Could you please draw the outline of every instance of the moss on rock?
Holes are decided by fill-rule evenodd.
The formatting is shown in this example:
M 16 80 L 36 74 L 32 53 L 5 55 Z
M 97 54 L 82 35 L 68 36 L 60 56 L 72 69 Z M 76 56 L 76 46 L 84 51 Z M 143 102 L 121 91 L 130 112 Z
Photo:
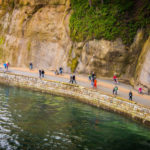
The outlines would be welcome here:
M 75 70 L 78 64 L 78 58 L 77 57 L 73 59 L 72 58 L 72 63 L 70 65 L 72 73 L 73 72 L 75 72 Z
M 89 4 L 88 0 L 71 0 L 71 4 L 73 11 L 70 20 L 71 37 L 73 41 L 79 41 L 95 39 L 99 39 L 103 38 L 107 40 L 114 40 L 118 37 L 120 37 L 126 45 L 130 45 L 133 41 L 138 29 L 141 28 L 146 28 L 149 23 L 150 25 L 150 5 L 149 0 L 137 0 L 139 1 L 131 0 L 121 0 L 123 1 L 116 0 L 110 1 L 112 0 L 105 0 L 103 5 L 101 4 L 99 0 L 92 0 L 92 7 L 89 6 Z

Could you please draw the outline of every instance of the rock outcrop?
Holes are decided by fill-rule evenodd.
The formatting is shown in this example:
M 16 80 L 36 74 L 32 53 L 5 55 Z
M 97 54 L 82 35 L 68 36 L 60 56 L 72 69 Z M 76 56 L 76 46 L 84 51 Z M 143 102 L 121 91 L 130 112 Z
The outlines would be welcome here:
M 136 74 L 135 78 L 137 82 L 136 83 L 136 87 L 142 86 L 145 89 L 149 91 L 147 92 L 150 92 L 149 88 L 150 90 L 150 37 L 149 37 L 146 42 L 145 42 L 141 53 L 139 57 L 136 70 Z
M 1 18 L 0 22 L 1 28 L 1 50 L 0 48 L 1 54 L 1 61 L 8 61 L 14 66 L 28 66 L 29 62 L 33 62 L 35 68 L 48 68 L 55 69 L 60 66 L 64 67 L 67 71 L 67 61 L 68 51 L 71 46 L 70 36 L 69 38 L 66 27 L 66 24 L 68 17 L 69 12 L 68 9 L 67 1 L 63 0 L 58 1 L 59 0 L 50 1 L 50 3 L 45 5 L 45 1 L 29 1 L 19 1 L 19 5 L 16 4 L 14 8 L 9 12 L 5 11 L 6 7 L 1 10 Z M 22 8 L 20 5 L 22 3 Z
M 79 60 L 79 64 L 77 68 L 77 71 L 83 73 L 85 72 L 88 73 L 93 70 L 94 71 L 98 74 L 100 74 L 104 76 L 112 76 L 115 72 L 120 75 L 122 71 L 122 70 L 126 55 L 126 51 L 125 47 L 122 43 L 122 41 L 121 39 L 117 39 L 117 40 L 113 42 L 108 41 L 101 39 L 103 40 L 95 40 L 89 41 L 84 44 L 83 43 L 82 51 L 80 46 L 81 44 L 82 43 L 77 43 L 75 47 L 75 51 L 81 51 L 80 57 Z

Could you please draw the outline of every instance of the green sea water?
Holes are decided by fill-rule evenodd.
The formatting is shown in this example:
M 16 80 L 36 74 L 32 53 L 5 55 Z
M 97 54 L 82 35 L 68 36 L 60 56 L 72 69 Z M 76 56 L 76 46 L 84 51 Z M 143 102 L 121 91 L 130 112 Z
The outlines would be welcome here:
M 12 87 L 0 85 L 0 150 L 150 150 L 150 129 L 145 127 L 119 115 L 95 108 L 79 102 L 73 99 L 64 97 L 55 96 L 48 94 Z

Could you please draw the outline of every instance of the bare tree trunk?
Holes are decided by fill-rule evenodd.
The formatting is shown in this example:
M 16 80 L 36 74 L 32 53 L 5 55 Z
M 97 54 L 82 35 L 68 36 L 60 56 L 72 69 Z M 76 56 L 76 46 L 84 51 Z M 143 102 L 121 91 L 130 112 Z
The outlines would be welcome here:
M 104 0 L 101 0 L 101 4 L 104 4 Z
M 92 6 L 92 0 L 89 0 L 89 4 L 91 8 Z

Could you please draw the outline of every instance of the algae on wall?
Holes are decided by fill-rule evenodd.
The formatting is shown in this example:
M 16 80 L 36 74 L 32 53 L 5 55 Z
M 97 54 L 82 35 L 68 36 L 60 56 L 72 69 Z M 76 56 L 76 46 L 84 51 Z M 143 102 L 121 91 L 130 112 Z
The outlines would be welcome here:
M 5 41 L 5 39 L 2 35 L 0 38 L 0 58 L 3 62 L 4 60 L 4 54 L 3 45 Z

